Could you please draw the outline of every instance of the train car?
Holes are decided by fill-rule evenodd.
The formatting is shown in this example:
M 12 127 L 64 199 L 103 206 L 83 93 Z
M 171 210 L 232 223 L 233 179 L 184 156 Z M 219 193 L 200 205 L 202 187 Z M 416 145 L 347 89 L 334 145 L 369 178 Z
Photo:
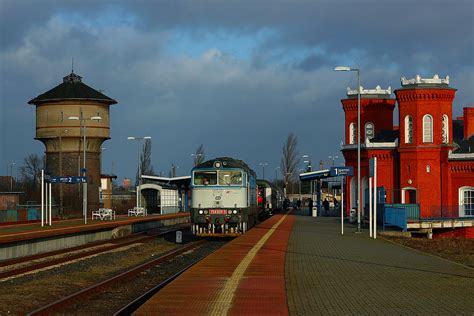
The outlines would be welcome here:
M 274 213 L 283 210 L 283 195 L 278 188 L 268 181 L 267 180 L 257 179 L 258 195 L 257 200 L 259 209 L 262 214 L 261 217 L 270 216 Z
M 222 157 L 206 161 L 198 165 L 192 169 L 192 192 L 191 215 L 192 230 L 195 235 L 200 236 L 237 236 L 244 233 L 257 223 L 258 217 L 256 175 L 254 171 L 243 161 L 227 157 Z

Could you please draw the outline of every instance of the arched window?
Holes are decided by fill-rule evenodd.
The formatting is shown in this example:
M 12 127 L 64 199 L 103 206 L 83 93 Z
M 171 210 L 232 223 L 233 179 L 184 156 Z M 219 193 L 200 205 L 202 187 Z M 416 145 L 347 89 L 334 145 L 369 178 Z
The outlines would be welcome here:
M 442 143 L 443 143 L 447 144 L 449 141 L 449 119 L 447 115 L 445 114 L 442 119 Z
M 374 138 L 375 131 L 374 128 L 374 124 L 371 122 L 367 122 L 365 125 L 365 138 L 370 140 L 370 139 Z
M 459 217 L 472 216 L 474 216 L 474 187 L 466 186 L 459 188 Z
M 413 138 L 412 131 L 412 117 L 408 115 L 406 116 L 405 117 L 405 143 L 409 144 L 412 143 L 412 136 Z
M 356 130 L 355 123 L 351 123 L 349 126 L 349 143 L 351 144 L 355 144 L 356 142 Z
M 423 142 L 426 143 L 432 143 L 433 141 L 433 120 L 432 116 L 427 114 L 423 118 Z

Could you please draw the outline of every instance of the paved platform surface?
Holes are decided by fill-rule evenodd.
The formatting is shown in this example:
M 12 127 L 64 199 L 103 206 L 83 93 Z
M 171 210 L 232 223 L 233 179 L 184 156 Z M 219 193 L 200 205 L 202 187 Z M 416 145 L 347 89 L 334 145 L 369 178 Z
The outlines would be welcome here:
M 340 235 L 340 221 L 336 218 L 310 217 L 303 211 L 304 216 L 292 215 L 287 216 L 277 215 L 239 237 L 188 271 L 152 298 L 134 314 L 141 315 L 157 314 L 166 315 L 369 315 L 474 315 L 474 270 L 448 261 L 379 239 L 370 239 L 367 232 L 355 235 L 353 226 L 345 225 L 345 235 Z
M 313 218 L 306 216 L 296 216 L 286 255 L 286 285 L 289 310 L 290 315 L 348 315 L 353 314 L 402 315 L 474 315 L 474 270 L 466 267 L 389 242 L 380 238 L 373 240 L 368 237 L 368 232 L 364 231 L 360 234 L 355 234 L 353 226 L 346 226 L 345 235 L 340 235 L 340 221 L 336 218 Z
M 189 213 L 185 212 L 159 215 L 157 214 L 136 217 L 132 216 L 121 215 L 112 220 L 88 219 L 87 224 L 84 224 L 84 219 L 57 220 L 53 220 L 51 226 L 45 224 L 43 228 L 40 222 L 19 224 L 4 225 L 0 226 L 0 245 L 21 240 L 32 240 L 37 238 L 41 238 L 53 236 L 57 236 L 82 232 L 94 231 L 113 228 L 134 223 L 160 220 L 178 217 L 189 217 Z

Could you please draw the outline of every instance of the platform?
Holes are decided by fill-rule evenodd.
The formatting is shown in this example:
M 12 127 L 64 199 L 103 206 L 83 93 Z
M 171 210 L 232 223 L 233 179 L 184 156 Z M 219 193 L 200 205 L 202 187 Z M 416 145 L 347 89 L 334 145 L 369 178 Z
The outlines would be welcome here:
M 237 238 L 189 270 L 162 290 L 135 312 L 135 316 L 152 314 L 169 315 L 298 315 L 420 314 L 472 314 L 474 310 L 474 270 L 452 262 L 391 243 L 380 238 L 374 240 L 369 238 L 366 231 L 355 235 L 353 226 L 346 224 L 344 236 L 340 232 L 340 222 L 335 218 L 289 215 L 276 215 Z
M 92 242 L 106 240 L 121 236 L 166 226 L 189 223 L 190 219 L 188 212 L 171 214 L 140 216 L 138 217 L 118 216 L 113 220 L 94 220 L 88 219 L 87 224 L 84 224 L 84 219 L 62 220 L 53 221 L 51 226 L 45 225 L 42 227 L 40 222 L 21 224 L 4 225 L 0 227 L 0 261 L 24 256 L 35 255 L 39 253 L 58 250 L 71 247 L 83 245 Z

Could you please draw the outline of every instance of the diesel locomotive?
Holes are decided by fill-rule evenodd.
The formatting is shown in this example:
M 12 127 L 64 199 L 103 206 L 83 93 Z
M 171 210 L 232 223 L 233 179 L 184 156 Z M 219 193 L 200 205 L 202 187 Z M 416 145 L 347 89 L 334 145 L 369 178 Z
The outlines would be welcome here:
M 235 159 L 228 157 L 220 157 L 202 163 L 194 167 L 191 172 L 192 176 L 191 182 L 192 192 L 191 215 L 192 230 L 194 235 L 201 236 L 237 236 L 244 233 L 258 222 L 257 191 L 256 174 L 246 163 L 241 160 Z

